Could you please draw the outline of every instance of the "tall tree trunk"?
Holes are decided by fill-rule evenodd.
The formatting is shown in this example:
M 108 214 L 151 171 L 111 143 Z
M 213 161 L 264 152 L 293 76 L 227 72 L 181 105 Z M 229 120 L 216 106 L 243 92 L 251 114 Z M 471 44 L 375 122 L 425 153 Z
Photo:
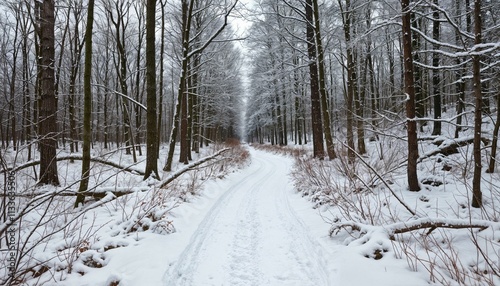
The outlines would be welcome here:
M 161 141 L 162 127 L 163 107 L 164 85 L 164 65 L 165 43 L 165 30 L 166 32 L 165 23 L 165 9 L 166 1 L 160 0 L 161 10 L 161 33 L 160 56 L 160 73 L 159 77 L 160 81 L 159 88 L 160 88 L 159 97 L 158 107 L 157 130 L 157 141 L 156 145 L 157 149 L 157 158 L 159 158 L 159 153 Z
M 366 152 L 365 138 L 364 125 L 364 105 L 366 94 L 366 86 L 362 86 L 363 90 L 359 90 L 362 88 L 356 88 L 355 96 L 354 101 L 355 99 L 355 109 L 357 118 L 356 120 L 357 140 L 358 154 L 365 154 Z M 366 77 L 362 79 L 366 85 Z
M 482 98 L 480 66 L 480 50 L 479 46 L 482 41 L 481 9 L 481 0 L 474 0 L 474 30 L 475 38 L 474 43 L 477 48 L 473 57 L 473 87 L 475 100 L 474 121 L 473 157 L 474 161 L 474 169 L 472 187 L 472 207 L 478 208 L 482 207 L 481 175 L 482 164 L 481 163 L 481 143 L 483 98 Z
M 295 144 L 302 145 L 302 131 L 301 116 L 302 116 L 300 103 L 300 99 L 301 93 L 299 81 L 299 73 L 298 68 L 299 62 L 298 57 L 294 52 L 292 61 L 294 66 L 293 73 L 293 80 L 294 102 L 294 108 L 295 122 L 294 120 L 295 128 Z
M 72 48 L 71 51 L 71 63 L 69 83 L 69 93 L 68 98 L 69 102 L 68 105 L 69 121 L 70 153 L 78 152 L 78 136 L 76 118 L 76 111 L 75 107 L 77 106 L 75 96 L 77 92 L 76 90 L 77 86 L 77 79 L 80 67 L 81 53 L 84 43 L 80 43 L 79 40 L 80 35 L 78 27 L 80 25 L 75 25 L 74 38 L 70 43 Z M 78 21 L 77 14 L 75 11 L 75 21 Z
M 146 165 L 144 179 L 148 179 L 151 175 L 158 179 L 159 179 L 158 168 L 157 164 L 158 158 L 158 149 L 156 144 L 158 144 L 157 121 L 157 111 L 156 88 L 156 66 L 155 33 L 155 24 L 156 0 L 148 0 L 146 9 L 146 69 L 147 91 L 147 112 L 146 155 Z
M 319 90 L 318 78 L 317 55 L 315 41 L 315 37 L 313 11 L 312 0 L 306 0 L 305 8 L 307 25 L 306 33 L 308 50 L 309 62 L 311 102 L 312 129 L 313 139 L 313 151 L 314 157 L 323 159 L 325 154 L 324 150 L 323 131 L 323 127 L 321 115 L 321 104 Z
M 191 95 L 192 113 L 192 149 L 195 153 L 199 153 L 200 142 L 200 99 L 198 95 L 198 67 L 200 64 L 200 56 L 195 56 L 193 66 L 196 70 L 192 75 L 192 91 Z
M 57 103 L 54 90 L 55 82 L 54 66 L 55 62 L 55 41 L 54 30 L 55 26 L 54 5 L 54 0 L 44 0 L 41 5 L 39 29 L 38 33 L 40 38 L 39 64 L 38 69 L 40 76 L 40 99 L 38 104 L 39 108 L 39 130 L 40 138 L 39 142 L 40 156 L 40 179 L 38 183 L 40 185 L 46 184 L 59 185 L 56 156 L 57 140 Z
M 497 100 L 497 115 L 493 133 L 493 138 L 492 142 L 490 159 L 488 168 L 486 172 L 489 173 L 493 173 L 495 169 L 496 161 L 496 157 L 498 142 L 498 133 L 500 129 L 500 92 L 497 92 L 496 98 Z
M 432 73 L 433 77 L 432 78 L 433 93 L 434 105 L 434 119 L 433 130 L 432 135 L 441 135 L 441 87 L 440 89 L 441 81 L 440 72 L 439 68 L 440 60 L 439 53 L 434 52 L 432 60 L 433 68 Z M 440 41 L 440 27 L 439 18 L 440 12 L 435 8 L 433 8 L 433 31 L 432 35 L 436 43 Z M 438 6 L 439 2 L 438 0 L 433 0 L 433 5 Z M 434 43 L 434 50 L 439 50 L 439 45 Z
M 455 138 L 459 138 L 459 133 L 462 129 L 462 121 L 463 116 L 462 114 L 465 110 L 465 93 L 466 85 L 463 77 L 467 71 L 467 67 L 465 66 L 459 71 L 457 71 L 456 87 L 457 93 L 457 117 L 455 133 Z M 472 20 L 470 10 L 470 0 L 465 0 L 466 29 L 468 33 L 472 32 Z M 456 1 L 456 16 L 463 14 L 460 8 L 460 1 Z M 456 45 L 460 43 L 460 35 L 459 31 L 456 31 L 455 38 Z M 457 66 L 461 64 L 461 59 L 457 58 L 456 62 Z M 462 22 L 459 19 L 458 23 Z
M 170 138 L 168 155 L 163 171 L 171 171 L 176 139 L 178 131 L 180 118 L 181 108 L 185 96 L 186 88 L 187 77 L 189 45 L 189 38 L 193 6 L 195 1 L 191 0 L 189 4 L 187 0 L 183 0 L 182 3 L 183 32 L 182 39 L 182 67 L 179 85 L 178 88 L 178 93 L 173 122 Z M 181 142 L 183 139 L 181 135 Z
M 22 29 L 23 29 L 22 59 L 23 73 L 23 98 L 24 96 L 23 105 L 23 117 L 24 135 L 27 146 L 28 151 L 28 155 L 27 159 L 28 161 L 32 159 L 31 145 L 32 133 L 31 135 L 32 125 L 31 114 L 30 110 L 31 106 L 31 100 L 29 79 L 30 77 L 28 63 L 29 58 L 28 49 L 28 40 L 27 21 L 23 21 Z
M 9 112 L 11 119 L 11 133 L 13 145 L 13 151 L 17 150 L 17 136 L 16 123 L 15 100 L 16 87 L 17 67 L 17 61 L 18 53 L 17 42 L 19 27 L 19 19 L 16 23 L 13 46 L 17 48 L 13 51 L 12 66 L 12 76 L 10 82 L 10 89 Z
M 192 160 L 191 152 L 192 148 L 193 124 L 194 111 L 193 100 L 194 94 L 196 91 L 196 87 L 194 84 L 194 76 L 197 72 L 196 67 L 193 62 L 191 59 L 190 64 L 188 80 L 187 106 L 187 119 L 186 150 L 186 155 L 188 161 Z
M 108 92 L 104 92 L 104 98 L 103 111 L 104 119 L 103 117 L 104 123 L 104 148 L 107 149 L 109 148 L 109 130 L 108 121 L 109 123 L 108 116 L 109 118 L 108 112 L 109 108 L 108 107 L 109 97 Z M 109 85 L 109 66 L 108 61 L 110 60 L 109 53 L 109 49 L 105 49 L 105 57 L 106 61 L 104 75 L 104 84 L 106 87 L 108 83 Z M 109 36 L 106 36 L 106 46 L 109 46 Z
M 417 174 L 417 168 L 418 150 L 416 118 L 415 105 L 415 91 L 413 69 L 412 44 L 411 19 L 411 11 L 409 5 L 410 0 L 402 0 L 402 26 L 403 48 L 404 72 L 405 93 L 407 98 L 406 103 L 407 128 L 408 140 L 408 164 L 407 168 L 408 186 L 410 191 L 419 191 L 420 187 Z
M 138 102 L 142 102 L 143 95 L 144 91 L 144 86 L 141 86 L 141 77 L 142 73 L 141 68 L 141 60 L 142 54 L 141 49 L 143 45 L 144 33 L 142 26 L 143 18 L 143 4 L 139 2 L 133 7 L 136 11 L 137 19 L 138 30 L 137 47 L 136 63 L 135 86 L 135 100 Z M 135 140 L 134 138 L 135 148 L 139 152 L 139 156 L 142 156 L 141 140 L 142 110 L 138 104 L 134 104 L 135 130 Z M 142 85 L 144 85 L 144 81 L 143 79 Z
M 338 0 L 342 11 L 343 28 L 347 49 L 346 47 L 347 67 L 347 83 L 346 114 L 347 144 L 348 148 L 347 153 L 349 162 L 353 163 L 355 159 L 354 132 L 353 130 L 354 122 L 354 102 L 356 90 L 356 84 L 357 80 L 356 67 L 351 39 L 352 9 L 350 0 L 346 0 L 345 9 Z
M 180 133 L 180 151 L 179 162 L 186 164 L 190 163 L 189 162 L 188 155 L 189 149 L 188 136 L 188 122 L 189 124 L 188 115 L 188 109 L 189 87 L 188 85 L 189 77 L 186 73 L 185 87 L 183 89 L 184 95 L 182 96 L 181 107 Z M 188 68 L 189 70 L 189 63 Z
M 425 116 L 425 111 L 424 98 L 422 90 L 424 77 L 422 69 L 418 66 L 413 65 L 414 91 L 415 89 L 415 101 L 416 115 L 419 119 Z M 412 30 L 412 56 L 414 62 L 421 62 L 420 53 L 414 51 L 421 51 L 421 44 L 420 35 L 416 32 Z M 417 14 L 411 10 L 411 24 L 413 29 L 417 30 L 421 29 L 421 25 L 422 21 L 420 18 L 417 18 Z M 428 123 L 423 122 L 420 124 L 421 130 Z
M 115 37 L 118 54 L 118 64 L 116 65 L 121 93 L 128 97 L 127 70 L 127 55 L 125 45 L 125 30 L 126 24 L 124 23 L 124 3 L 116 3 L 117 10 L 119 10 L 119 16 L 115 20 L 111 11 L 108 11 L 108 17 L 115 27 Z M 130 117 L 130 105 L 123 97 L 121 100 L 121 105 L 123 120 L 123 134 L 126 147 L 126 154 L 131 155 L 132 153 L 134 162 L 137 162 L 137 159 L 133 141 L 134 141 L 133 130 Z
M 325 75 L 324 54 L 322 42 L 319 15 L 319 6 L 317 0 L 313 0 L 313 10 L 314 16 L 315 36 L 317 53 L 318 67 L 319 90 L 321 99 L 321 104 L 323 124 L 324 135 L 326 143 L 326 148 L 329 159 L 335 159 L 337 156 L 334 149 L 334 145 L 332 137 L 331 128 L 331 121 L 328 107 Z
M 84 75 L 84 104 L 83 125 L 82 168 L 82 172 L 80 184 L 77 197 L 75 203 L 75 208 L 84 203 L 84 192 L 86 192 L 88 188 L 90 169 L 90 151 L 92 135 L 91 125 L 92 123 L 92 91 L 91 82 L 92 60 L 92 33 L 93 27 L 94 5 L 94 0 L 89 0 L 85 41 L 85 52 Z

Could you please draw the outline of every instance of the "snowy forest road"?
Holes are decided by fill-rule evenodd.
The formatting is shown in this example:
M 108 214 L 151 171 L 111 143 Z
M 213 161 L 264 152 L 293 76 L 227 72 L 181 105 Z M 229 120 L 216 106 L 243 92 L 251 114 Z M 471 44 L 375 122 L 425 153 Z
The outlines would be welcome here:
M 252 163 L 244 172 L 246 174 L 230 182 L 229 187 L 215 203 L 193 233 L 189 242 L 176 261 L 169 265 L 163 279 L 166 285 L 331 285 L 326 264 L 326 252 L 310 234 L 308 228 L 290 204 L 289 197 L 293 194 L 288 173 L 292 164 L 291 159 L 251 149 Z

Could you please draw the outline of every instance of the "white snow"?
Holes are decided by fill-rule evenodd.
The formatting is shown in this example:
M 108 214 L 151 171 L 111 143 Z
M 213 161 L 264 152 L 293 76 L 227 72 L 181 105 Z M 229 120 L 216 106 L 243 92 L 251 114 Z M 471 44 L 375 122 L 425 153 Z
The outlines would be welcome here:
M 364 249 L 369 249 L 371 245 L 346 246 L 327 236 L 330 224 L 323 220 L 321 210 L 312 208 L 312 204 L 295 192 L 288 176 L 294 160 L 282 156 L 251 149 L 251 166 L 220 180 L 207 182 L 202 195 L 174 209 L 171 213 L 176 232 L 168 235 L 159 235 L 147 232 L 138 233 L 124 239 L 107 237 L 105 244 L 124 245 L 105 252 L 106 265 L 87 272 L 84 276 L 70 275 L 66 281 L 53 283 L 59 285 L 107 285 L 115 279 L 122 285 L 317 285 L 401 285 L 401 281 L 405 281 L 405 285 L 423 285 L 427 283 L 423 275 L 409 270 L 405 260 L 387 256 L 382 261 L 364 258 Z
M 176 188 L 144 190 L 156 186 L 142 180 L 142 176 L 126 172 L 100 186 L 101 190 L 124 190 L 128 187 L 136 193 L 114 199 L 110 192 L 105 199 L 91 203 L 80 209 L 72 210 L 72 197 L 56 198 L 45 215 L 44 203 L 25 217 L 24 224 L 39 222 L 46 215 L 48 226 L 58 225 L 65 229 L 39 240 L 48 230 L 41 228 L 29 239 L 35 248 L 32 258 L 50 267 L 48 271 L 29 281 L 26 285 L 152 286 L 213 285 L 301 285 L 335 286 L 438 285 L 442 281 L 451 281 L 444 270 L 435 271 L 435 278 L 429 278 L 427 259 L 442 267 L 458 261 L 468 271 L 482 268 L 486 262 L 480 257 L 470 237 L 474 235 L 478 245 L 488 252 L 492 263 L 498 263 L 500 252 L 498 242 L 499 224 L 485 218 L 479 212 L 468 210 L 467 191 L 456 178 L 423 170 L 421 175 L 441 180 L 446 184 L 439 186 L 427 186 L 418 193 L 404 191 L 404 176 L 393 176 L 391 185 L 401 198 L 417 211 L 418 216 L 411 216 L 382 185 L 366 193 L 343 193 L 342 185 L 330 186 L 340 195 L 354 203 L 365 202 L 366 213 L 375 223 L 359 218 L 354 210 L 349 215 L 360 231 L 347 232 L 340 226 L 330 238 L 330 228 L 351 223 L 340 211 L 342 206 L 328 203 L 335 194 L 314 194 L 315 190 L 309 189 L 309 197 L 302 197 L 304 185 L 297 185 L 297 177 L 306 181 L 309 174 L 299 177 L 292 168 L 298 164 L 291 157 L 248 147 L 250 152 L 250 163 L 238 170 L 214 180 L 207 180 L 209 174 L 219 167 L 180 178 L 184 183 L 205 181 L 201 191 L 196 194 L 171 195 Z M 436 222 L 460 225 L 466 223 L 490 226 L 486 229 L 434 230 L 434 240 L 426 235 L 428 229 L 397 235 L 397 240 L 391 240 L 390 236 L 395 229 L 429 222 Z M 59 166 L 67 169 L 64 176 L 67 185 L 78 179 L 79 164 L 68 164 Z M 336 161 L 323 161 L 325 175 L 334 180 L 344 180 L 335 168 L 328 165 Z M 104 178 L 116 171 L 96 165 L 94 171 Z M 497 203 L 493 196 L 485 190 L 485 201 L 488 205 Z M 427 151 L 435 146 L 430 142 L 421 143 Z M 358 165 L 359 177 L 368 176 L 362 168 Z M 472 280 L 472 273 L 464 277 L 465 285 Z M 18 180 L 24 183 L 23 173 L 19 171 Z M 129 164 L 130 158 L 124 157 L 122 164 Z M 419 166 L 433 163 L 429 158 Z M 307 146 L 299 154 L 308 154 Z M 181 163 L 173 169 L 183 168 Z

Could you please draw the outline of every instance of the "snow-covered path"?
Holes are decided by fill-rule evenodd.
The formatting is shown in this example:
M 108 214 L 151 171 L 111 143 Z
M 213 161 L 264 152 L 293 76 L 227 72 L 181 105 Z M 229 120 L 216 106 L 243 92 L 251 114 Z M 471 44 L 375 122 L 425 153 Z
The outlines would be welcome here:
M 325 259 L 326 251 L 322 249 L 321 244 L 312 237 L 308 228 L 291 205 L 289 198 L 293 193 L 288 177 L 288 173 L 292 163 L 290 159 L 252 150 L 252 163 L 242 176 L 232 176 L 227 189 L 213 205 L 192 235 L 189 242 L 178 258 L 169 265 L 163 279 L 166 285 L 331 285 Z

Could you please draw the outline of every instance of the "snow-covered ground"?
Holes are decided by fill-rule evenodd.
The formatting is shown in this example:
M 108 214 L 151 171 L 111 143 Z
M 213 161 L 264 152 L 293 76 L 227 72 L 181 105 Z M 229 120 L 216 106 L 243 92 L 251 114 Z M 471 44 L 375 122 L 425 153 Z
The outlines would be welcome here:
M 389 257 L 378 261 L 364 258 L 359 248 L 347 247 L 328 237 L 329 224 L 322 217 L 321 213 L 295 191 L 288 174 L 293 164 L 293 159 L 282 156 L 251 149 L 251 163 L 248 167 L 221 180 L 208 182 L 200 196 L 174 209 L 171 213 L 176 232 L 168 235 L 155 235 L 148 233 L 133 234 L 135 241 L 126 247 L 115 248 L 106 252 L 107 266 L 91 270 L 83 276 L 71 276 L 66 281 L 53 283 L 59 285 L 109 285 L 111 281 L 119 281 L 119 285 L 321 285 L 403 285 L 426 285 L 425 276 L 409 270 L 405 260 Z
M 213 164 L 185 175 L 166 189 L 153 188 L 149 191 L 141 191 L 106 202 L 89 202 L 85 207 L 88 211 L 72 208 L 73 197 L 58 197 L 35 207 L 24 219 L 20 246 L 33 247 L 34 251 L 22 259 L 20 266 L 31 271 L 24 285 L 169 286 L 194 285 L 317 285 L 321 286 L 394 285 L 455 285 L 453 281 L 462 281 L 462 285 L 496 285 L 499 277 L 482 269 L 500 267 L 499 224 L 495 222 L 497 200 L 494 185 L 497 174 L 485 175 L 490 187 L 484 189 L 486 206 L 482 211 L 468 208 L 467 187 L 459 180 L 451 181 L 452 175 L 438 171 L 431 172 L 430 161 L 421 164 L 421 174 L 445 185 L 428 185 L 419 193 L 404 191 L 405 177 L 393 172 L 386 177 L 397 196 L 419 213 L 415 216 L 410 215 L 382 183 L 374 184 L 371 190 L 352 188 L 336 161 L 308 160 L 307 147 L 295 158 L 246 146 L 250 153 L 249 163 L 239 167 Z M 101 188 L 142 190 L 150 188 L 154 182 L 142 180 L 137 174 L 125 173 L 95 165 L 94 182 L 107 178 Z M 459 224 L 470 222 L 491 223 L 488 229 L 434 230 L 433 234 L 424 229 L 392 237 L 390 229 L 427 219 Z M 66 186 L 78 179 L 78 163 L 60 164 Z M 366 182 L 377 177 L 357 165 L 357 176 Z M 28 188 L 29 170 L 17 173 L 20 187 Z M 349 232 L 344 223 L 359 226 L 361 230 Z M 316 178 L 310 174 L 297 172 L 309 168 L 316 173 Z M 124 164 L 120 154 L 108 158 Z M 480 274 L 490 279 L 475 283 Z M 442 167 L 435 162 L 432 171 Z M 232 150 L 231 156 L 242 156 Z M 445 163 L 454 158 L 450 155 Z M 316 185 L 307 180 L 316 180 Z

